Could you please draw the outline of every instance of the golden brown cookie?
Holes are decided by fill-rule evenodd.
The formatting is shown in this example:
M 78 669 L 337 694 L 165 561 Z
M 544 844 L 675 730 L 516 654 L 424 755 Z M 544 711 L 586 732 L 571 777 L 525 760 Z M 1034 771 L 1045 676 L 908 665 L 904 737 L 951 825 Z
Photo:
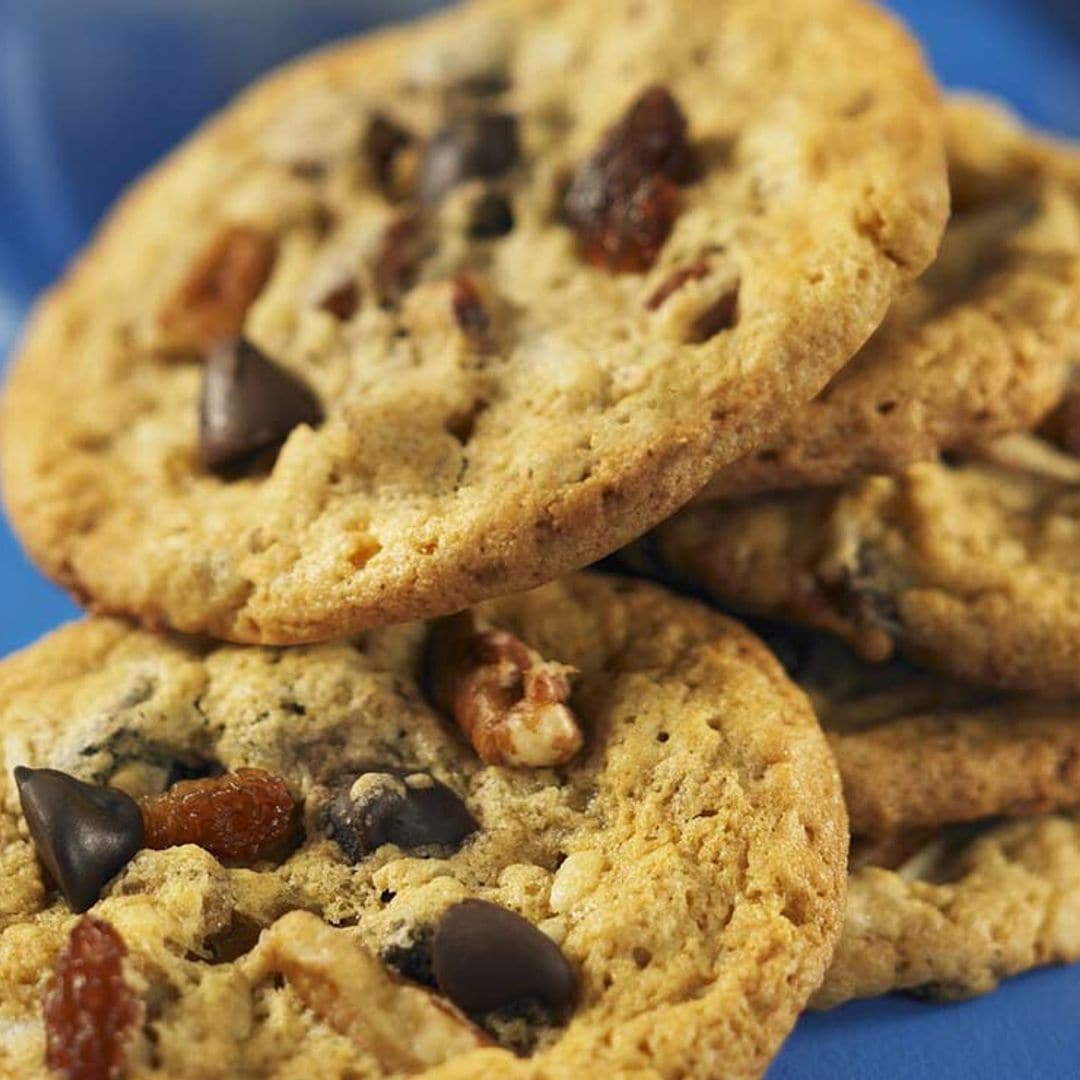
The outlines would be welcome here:
M 277 650 L 154 636 L 109 619 L 93 619 L 64 629 L 0 665 L 0 724 L 4 730 L 0 837 L 0 1070 L 43 1077 L 42 993 L 58 957 L 63 972 L 92 955 L 91 980 L 112 972 L 116 1041 L 130 1076 L 437 1077 L 759 1076 L 824 973 L 841 919 L 847 832 L 838 776 L 808 703 L 759 640 L 718 614 L 647 585 L 582 575 L 480 607 L 475 620 L 380 629 L 350 642 Z M 101 836 L 116 830 L 123 790 L 140 799 L 146 830 L 139 850 L 103 881 L 84 924 L 43 877 L 34 850 L 73 855 L 75 885 L 100 864 Z M 470 743 L 493 752 L 477 731 L 510 728 L 508 745 L 530 750 L 569 719 L 580 728 L 583 745 L 552 769 L 485 765 Z M 283 805 L 265 774 L 281 780 L 298 809 L 289 844 L 252 846 Z M 47 995 L 52 1013 L 88 1000 L 64 980 Z M 437 685 L 452 685 L 455 722 L 428 702 Z M 11 775 L 15 766 L 56 769 L 85 783 L 32 771 Z M 213 792 L 221 813 L 213 830 L 205 809 Z
M 266 644 L 329 639 L 375 625 L 451 612 L 479 599 L 534 585 L 604 555 L 662 519 L 815 394 L 867 338 L 901 288 L 932 260 L 945 221 L 947 194 L 938 100 L 916 46 L 890 17 L 862 0 L 722 0 L 703 9 L 691 0 L 483 0 L 427 22 L 339 46 L 286 68 L 252 89 L 140 183 L 59 285 L 39 304 L 9 379 L 3 413 L 4 496 L 17 531 L 38 565 L 98 612 L 131 613 L 147 624 Z
M 1003 978 L 1037 967 L 1080 960 L 1080 823 L 1075 817 L 1059 815 L 1000 824 L 977 832 L 946 832 L 893 869 L 871 863 L 855 870 L 849 880 L 848 903 L 843 934 L 824 984 L 812 1000 L 812 1008 L 828 1008 L 852 999 L 904 989 L 937 1000 L 961 999 L 992 991 Z
M 706 505 L 679 514 L 656 530 L 655 547 L 664 562 L 701 585 L 725 605 L 824 628 L 845 639 L 870 661 L 885 661 L 897 648 L 919 662 L 964 681 L 1056 697 L 1080 696 L 1080 458 L 1032 435 L 1007 435 L 957 463 L 918 463 L 894 476 L 874 476 L 841 488 L 765 496 L 742 503 Z
M 897 657 L 885 664 L 868 664 L 837 640 L 813 631 L 775 624 L 761 630 L 793 679 L 807 692 L 835 754 L 842 779 L 852 834 L 861 842 L 879 843 L 891 837 L 994 816 L 1028 816 L 1080 805 L 1080 701 L 1051 701 L 962 684 Z
M 1031 135 L 1003 110 L 979 99 L 955 98 L 947 105 L 947 144 L 954 209 L 936 262 L 892 307 L 882 325 L 852 361 L 766 445 L 720 471 L 699 497 L 702 501 L 772 490 L 837 485 L 870 473 L 892 473 L 917 460 L 1036 424 L 1061 396 L 1072 364 L 1080 361 L 1080 154 L 1075 147 Z

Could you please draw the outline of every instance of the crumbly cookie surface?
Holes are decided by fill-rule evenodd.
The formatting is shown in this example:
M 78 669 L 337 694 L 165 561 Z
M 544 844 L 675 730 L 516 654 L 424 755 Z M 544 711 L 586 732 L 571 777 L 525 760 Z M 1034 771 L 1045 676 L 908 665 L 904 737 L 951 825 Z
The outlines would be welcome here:
M 517 911 L 558 945 L 580 981 L 576 1007 L 565 1027 L 535 1014 L 475 1017 L 495 1044 L 461 1053 L 461 1031 L 423 1023 L 407 1054 L 431 1053 L 432 1076 L 726 1075 L 759 1076 L 823 973 L 841 920 L 847 834 L 838 776 L 808 704 L 760 642 L 722 616 L 643 584 L 582 575 L 482 607 L 483 615 L 545 656 L 579 669 L 571 702 L 584 730 L 584 749 L 557 770 L 483 766 L 454 725 L 431 709 L 424 697 L 425 627 L 417 624 L 374 631 L 349 643 L 272 650 L 159 638 L 101 618 L 64 629 L 0 666 L 0 719 L 4 732 L 0 923 L 0 1063 L 22 1076 L 42 1075 L 41 989 L 75 918 L 42 880 L 10 780 L 14 765 L 47 766 L 134 792 L 156 791 L 178 769 L 261 767 L 284 778 L 303 808 L 304 841 L 282 861 L 230 868 L 193 845 L 137 853 L 90 912 L 118 929 L 130 952 L 124 971 L 144 1010 L 127 1052 L 131 1076 L 377 1076 L 422 1070 L 391 1056 L 394 1029 L 431 1005 L 385 986 L 372 961 L 404 972 L 424 992 L 431 930 L 449 906 L 470 896 Z M 342 791 L 373 766 L 422 771 L 463 799 L 479 827 L 455 852 L 417 852 L 390 845 L 350 857 L 331 811 Z M 391 1043 L 384 1056 L 371 1051 L 373 1032 Z M 533 1057 L 516 1057 L 507 1047 L 532 1048 Z
M 891 308 L 881 327 L 824 391 L 786 423 L 779 437 L 720 471 L 701 494 L 701 501 L 764 491 L 839 484 L 870 473 L 892 473 L 909 464 L 986 438 L 1034 426 L 1061 396 L 1072 366 L 1080 357 L 1080 153 L 1074 147 L 1031 136 L 1005 111 L 979 99 L 957 98 L 946 104 L 946 142 L 954 209 L 935 263 Z
M 1032 435 L 1006 435 L 958 464 L 918 463 L 892 477 L 874 476 L 842 488 L 763 497 L 739 504 L 698 507 L 677 516 L 656 530 L 660 557 L 730 605 L 823 628 L 843 637 L 870 661 L 886 661 L 896 648 L 928 666 L 972 683 L 1059 697 L 1080 695 L 1080 458 Z
M 863 842 L 997 816 L 1024 817 L 1080 806 L 1080 702 L 1046 700 L 962 684 L 897 657 L 885 664 L 868 664 L 835 638 L 802 628 L 776 625 L 763 628 L 765 639 L 783 661 L 790 676 L 807 692 L 838 762 L 852 834 Z
M 132 612 L 144 622 L 248 642 L 291 643 L 340 637 L 365 627 L 456 610 L 480 598 L 530 586 L 599 557 L 659 521 L 818 390 L 870 334 L 901 287 L 931 260 L 943 227 L 947 197 L 937 98 L 913 42 L 884 14 L 856 0 L 696 3 L 685 0 L 603 3 L 488 0 L 417 26 L 336 48 L 275 74 L 241 99 L 134 189 L 78 264 L 38 308 L 7 385 L 2 462 L 5 498 L 16 529 L 39 565 L 99 612 Z M 589 264 L 565 217 L 566 184 L 597 151 L 605 134 L 649 85 L 667 89 L 685 114 L 694 168 L 644 184 L 645 201 L 622 207 L 627 230 L 649 232 L 657 206 L 677 216 L 650 269 L 619 273 Z M 211 407 L 203 417 L 215 443 L 197 447 L 202 345 L 237 328 L 270 361 L 308 386 L 324 415 L 306 398 L 283 414 L 246 417 L 265 438 L 294 423 L 270 472 L 223 479 L 210 470 L 237 441 Z M 597 192 L 584 176 L 578 202 L 595 209 Z
M 843 936 L 823 985 L 812 1000 L 812 1007 L 828 1008 L 853 998 L 875 996 L 894 990 L 906 990 L 935 999 L 954 1000 L 989 992 L 1004 978 L 1037 967 L 1080 960 L 1080 824 L 1075 817 L 1061 815 L 1014 822 L 990 828 L 971 840 L 961 834 L 943 835 L 895 869 L 867 864 L 850 877 Z

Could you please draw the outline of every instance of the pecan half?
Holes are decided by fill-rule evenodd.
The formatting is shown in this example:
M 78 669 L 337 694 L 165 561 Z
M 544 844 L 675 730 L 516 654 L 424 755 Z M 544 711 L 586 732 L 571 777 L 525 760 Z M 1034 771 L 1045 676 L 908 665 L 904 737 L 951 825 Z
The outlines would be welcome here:
M 205 349 L 222 339 L 237 335 L 242 329 L 247 311 L 257 298 L 268 280 L 276 257 L 276 241 L 262 229 L 247 225 L 231 225 L 219 232 L 195 261 L 187 276 L 159 314 L 160 326 L 181 345 Z
M 485 624 L 473 614 L 466 612 L 440 620 L 432 628 L 429 649 L 431 688 L 437 706 L 451 714 L 482 760 L 488 764 L 540 767 L 560 765 L 571 759 L 582 746 L 583 736 L 575 715 L 568 704 L 572 666 L 546 660 L 511 633 Z
M 385 968 L 382 963 L 344 932 L 330 927 L 310 912 L 294 911 L 282 917 L 264 933 L 260 946 L 269 969 L 283 975 L 307 1007 L 330 1026 L 374 1054 L 382 1066 L 393 1072 L 415 1073 L 492 1043 L 449 1002 L 422 988 L 405 982 Z

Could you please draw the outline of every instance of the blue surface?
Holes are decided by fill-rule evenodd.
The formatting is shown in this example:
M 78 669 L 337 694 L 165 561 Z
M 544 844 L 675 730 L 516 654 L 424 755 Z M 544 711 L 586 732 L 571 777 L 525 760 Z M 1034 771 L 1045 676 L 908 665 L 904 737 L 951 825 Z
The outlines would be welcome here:
M 389 15 L 403 17 L 434 5 L 420 0 L 185 0 L 0 0 L 0 356 L 6 353 L 31 296 L 54 276 L 120 188 L 254 74 L 286 56 Z M 1080 974 L 1080 968 L 1039 972 L 1012 981 L 993 996 L 960 1005 L 932 1006 L 898 998 L 857 1004 L 803 1020 L 770 1073 L 770 1080 L 895 1080 L 930 1077 L 940 1080 L 1008 1080 L 1080 1076 Z M 1080 0 L 897 0 L 892 6 L 909 20 L 926 44 L 939 77 L 948 85 L 986 89 L 1011 101 L 1031 122 L 1080 137 Z M 0 525 L 0 655 L 32 640 L 76 611 L 69 601 L 31 571 L 6 528 Z

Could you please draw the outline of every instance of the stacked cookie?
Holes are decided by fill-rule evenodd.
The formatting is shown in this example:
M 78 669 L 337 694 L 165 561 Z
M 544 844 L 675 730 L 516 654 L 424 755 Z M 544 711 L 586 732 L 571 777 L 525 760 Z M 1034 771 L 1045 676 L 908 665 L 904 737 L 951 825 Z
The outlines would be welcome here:
M 1072 812 L 1080 800 L 1080 394 L 1074 381 L 1080 349 L 1080 152 L 1036 137 L 988 103 L 954 99 L 945 109 L 953 211 L 937 262 L 899 301 L 861 352 L 773 443 L 720 473 L 694 506 L 661 525 L 640 551 L 733 609 L 779 620 L 768 627 L 792 676 L 808 691 L 838 759 L 853 835 L 847 921 L 833 966 L 815 1000 L 820 1006 L 900 988 L 943 999 L 986 992 L 1003 977 L 1035 966 L 1080 958 L 1080 831 Z
M 441 17 L 311 56 L 259 83 L 140 183 L 33 316 L 4 391 L 1 470 L 8 514 L 32 558 L 93 613 L 0 665 L 0 1025 L 0 1068 L 19 1076 L 378 1077 L 760 1076 L 804 1006 L 903 986 L 970 994 L 1010 971 L 1072 955 L 1080 869 L 1076 800 L 1080 637 L 1075 406 L 1065 400 L 1080 334 L 1080 169 L 1072 152 L 1034 138 L 982 103 L 942 103 L 915 45 L 887 15 L 860 0 L 595 0 L 476 0 Z M 660 568 L 665 585 L 580 568 L 638 540 L 622 560 Z M 679 590 L 687 582 L 769 622 L 751 631 Z M 1044 437 L 1026 433 L 1060 406 Z

